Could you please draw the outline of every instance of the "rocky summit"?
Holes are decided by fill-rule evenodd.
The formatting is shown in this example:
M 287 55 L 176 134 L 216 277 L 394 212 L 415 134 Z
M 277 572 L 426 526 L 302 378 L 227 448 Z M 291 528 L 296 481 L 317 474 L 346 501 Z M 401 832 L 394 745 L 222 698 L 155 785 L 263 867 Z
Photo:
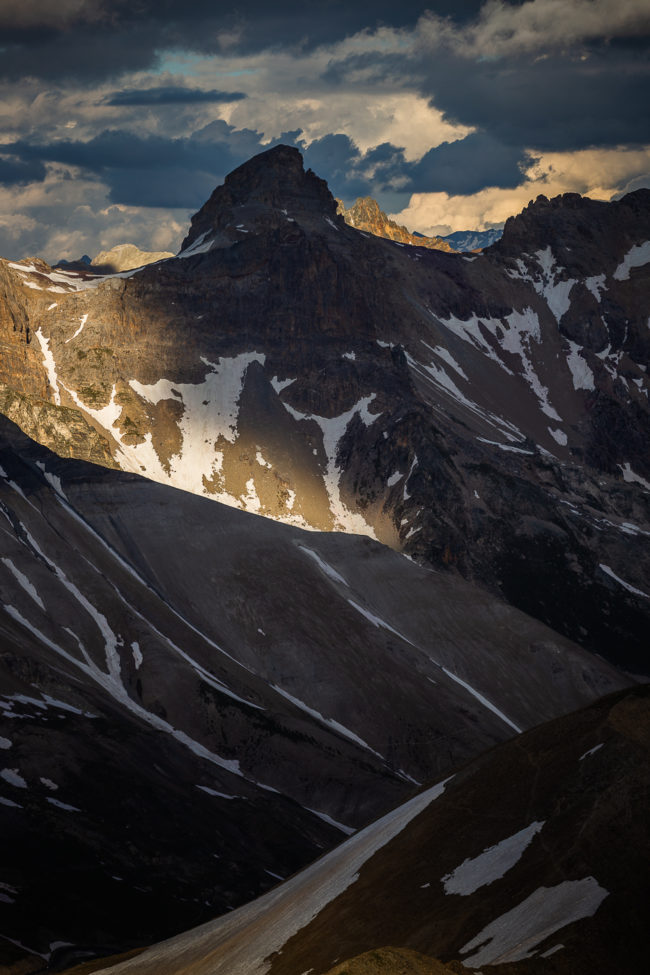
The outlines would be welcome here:
M 508 601 L 635 673 L 647 672 L 649 491 L 648 302 L 650 191 L 640 190 L 608 205 L 567 194 L 552 201 L 540 198 L 507 224 L 502 239 L 482 254 L 451 254 L 371 236 L 345 224 L 325 183 L 303 167 L 299 151 L 281 145 L 259 155 L 230 174 L 195 217 L 178 256 L 144 268 L 100 277 L 51 269 L 37 260 L 0 263 L 1 409 L 27 433 L 59 453 L 130 471 L 298 526 L 367 534 L 423 563 L 479 581 Z
M 346 208 L 342 200 L 337 200 L 337 211 L 349 225 L 363 232 L 363 231 L 401 243 L 437 249 L 449 252 L 455 250 L 447 241 L 439 237 L 428 237 L 411 233 L 403 226 L 399 225 L 388 217 L 380 208 L 377 202 L 370 197 L 358 198 L 352 207 Z

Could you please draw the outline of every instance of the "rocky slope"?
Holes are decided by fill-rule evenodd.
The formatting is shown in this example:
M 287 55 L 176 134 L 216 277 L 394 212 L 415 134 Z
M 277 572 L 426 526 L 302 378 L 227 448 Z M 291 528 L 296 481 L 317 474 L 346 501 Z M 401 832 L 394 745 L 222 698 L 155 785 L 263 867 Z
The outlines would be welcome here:
M 337 199 L 337 213 L 341 215 L 346 223 L 357 230 L 405 244 L 430 248 L 451 252 L 456 249 L 448 241 L 440 237 L 428 237 L 411 233 L 403 226 L 399 225 L 388 217 L 380 208 L 377 202 L 371 197 L 358 198 L 351 208 L 346 208 L 343 201 Z
M 2 419 L 0 427 L 0 823 L 4 848 L 0 893 L 0 968 L 17 973 L 31 960 L 33 967 L 147 944 L 231 909 L 273 885 L 412 792 L 418 783 L 544 719 L 562 713 L 625 683 L 611 667 L 476 586 L 427 570 L 365 537 L 307 532 L 272 522 L 136 476 L 55 457 Z
M 647 687 L 609 697 L 582 711 L 546 724 L 490 751 L 355 835 L 327 856 L 256 901 L 231 914 L 150 949 L 133 959 L 101 970 L 116 975 L 175 975 L 192 970 L 193 975 L 295 975 L 302 972 L 380 972 L 386 970 L 363 953 L 392 945 L 408 950 L 416 972 L 438 971 L 434 958 L 458 972 L 483 971 L 497 965 L 504 975 L 635 975 L 645 967 L 650 844 L 647 816 L 650 782 L 650 692 Z
M 1 409 L 27 432 L 59 453 L 129 470 L 293 525 L 368 534 L 426 564 L 488 585 L 494 593 L 634 673 L 648 673 L 650 482 L 648 376 L 650 192 L 642 189 L 610 205 L 570 195 L 536 202 L 506 224 L 502 240 L 480 255 L 449 254 L 362 234 L 344 222 L 325 183 L 304 169 L 298 151 L 279 145 L 235 170 L 195 216 L 178 258 L 99 279 L 51 270 L 37 261 L 0 263 Z

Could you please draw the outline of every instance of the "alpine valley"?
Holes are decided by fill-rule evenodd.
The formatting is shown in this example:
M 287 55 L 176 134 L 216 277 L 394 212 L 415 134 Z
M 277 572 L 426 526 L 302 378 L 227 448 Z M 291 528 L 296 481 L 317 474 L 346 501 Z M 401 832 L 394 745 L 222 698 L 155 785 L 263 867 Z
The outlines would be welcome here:
M 0 262 L 0 812 L 4 850 L 0 882 L 0 973 L 104 969 L 141 975 L 459 973 L 499 965 L 502 975 L 636 973 L 643 967 L 648 868 L 648 627 L 650 623 L 650 402 L 650 190 L 607 204 L 573 195 L 538 199 L 506 223 L 502 237 L 479 253 L 455 253 L 409 235 L 366 199 L 347 212 L 292 147 L 276 146 L 233 171 L 194 217 L 179 254 L 133 269 L 112 272 L 110 259 L 53 269 L 38 258 Z

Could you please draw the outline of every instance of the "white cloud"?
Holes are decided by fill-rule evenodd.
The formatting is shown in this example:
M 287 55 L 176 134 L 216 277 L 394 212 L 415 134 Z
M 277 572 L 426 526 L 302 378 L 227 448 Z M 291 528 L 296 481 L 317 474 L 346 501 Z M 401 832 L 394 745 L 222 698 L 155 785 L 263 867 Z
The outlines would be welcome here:
M 407 160 L 418 160 L 427 150 L 444 142 L 464 138 L 473 129 L 446 121 L 441 113 L 407 84 L 393 77 L 377 78 L 372 68 L 352 75 L 347 71 L 343 83 L 327 77 L 329 70 L 350 55 L 374 52 L 407 54 L 412 44 L 412 34 L 384 28 L 373 32 L 366 31 L 306 54 L 288 51 L 233 57 L 207 57 L 192 61 L 193 82 L 207 88 L 223 85 L 225 80 L 235 79 L 238 89 L 247 94 L 248 98 L 222 107 L 220 117 L 239 128 L 251 128 L 262 133 L 266 141 L 279 137 L 283 132 L 300 129 L 308 143 L 331 133 L 345 133 L 363 152 L 386 141 L 404 149 Z
M 133 243 L 144 250 L 177 251 L 189 225 L 190 211 L 150 207 L 131 207 L 107 204 L 107 189 L 103 184 L 81 178 L 80 174 L 63 167 L 50 167 L 45 182 L 10 189 L 0 187 L 0 256 L 11 259 L 27 256 L 39 256 L 51 263 L 61 259 L 74 260 L 86 253 L 91 257 L 120 243 Z
M 650 145 L 640 149 L 621 148 L 604 150 L 593 149 L 570 153 L 545 153 L 527 170 L 525 182 L 513 189 L 488 188 L 467 196 L 452 196 L 446 193 L 417 193 L 412 196 L 409 205 L 399 213 L 391 215 L 397 222 L 427 235 L 446 234 L 459 230 L 484 229 L 504 222 L 508 217 L 517 213 L 531 200 L 542 194 L 550 198 L 565 192 L 575 192 L 597 199 L 609 200 L 620 194 L 622 188 L 633 188 L 643 184 L 644 175 L 650 170 Z
M 476 20 L 459 28 L 450 20 L 427 11 L 418 24 L 418 33 L 422 43 L 428 47 L 449 46 L 457 53 L 469 58 L 501 57 L 545 50 L 549 48 L 561 49 L 590 40 L 633 36 L 650 27 L 650 6 L 647 0 L 530 0 L 518 6 L 502 0 L 488 0 L 483 5 Z

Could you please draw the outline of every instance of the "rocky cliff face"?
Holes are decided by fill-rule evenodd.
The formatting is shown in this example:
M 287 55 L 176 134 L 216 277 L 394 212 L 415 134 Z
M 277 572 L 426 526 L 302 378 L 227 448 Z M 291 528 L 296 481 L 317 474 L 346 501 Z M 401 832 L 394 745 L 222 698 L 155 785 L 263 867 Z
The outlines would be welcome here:
M 369 534 L 425 564 L 473 579 L 572 638 L 637 673 L 647 670 L 649 492 L 648 315 L 650 193 L 641 190 L 616 203 L 602 204 L 572 196 L 537 201 L 506 225 L 503 240 L 481 255 L 450 254 L 367 235 L 345 224 L 324 182 L 305 170 L 297 150 L 277 146 L 234 171 L 195 217 L 179 256 L 155 265 L 102 278 L 51 270 L 38 261 L 0 264 L 0 328 L 5 351 L 0 369 L 3 401 L 22 428 L 63 455 L 90 458 L 298 526 Z
M 342 200 L 337 200 L 337 211 L 349 225 L 358 230 L 401 243 L 416 246 L 420 246 L 450 252 L 456 250 L 450 243 L 441 237 L 429 237 L 412 234 L 403 226 L 399 225 L 388 217 L 379 207 L 378 203 L 370 197 L 358 198 L 352 207 L 346 209 Z

